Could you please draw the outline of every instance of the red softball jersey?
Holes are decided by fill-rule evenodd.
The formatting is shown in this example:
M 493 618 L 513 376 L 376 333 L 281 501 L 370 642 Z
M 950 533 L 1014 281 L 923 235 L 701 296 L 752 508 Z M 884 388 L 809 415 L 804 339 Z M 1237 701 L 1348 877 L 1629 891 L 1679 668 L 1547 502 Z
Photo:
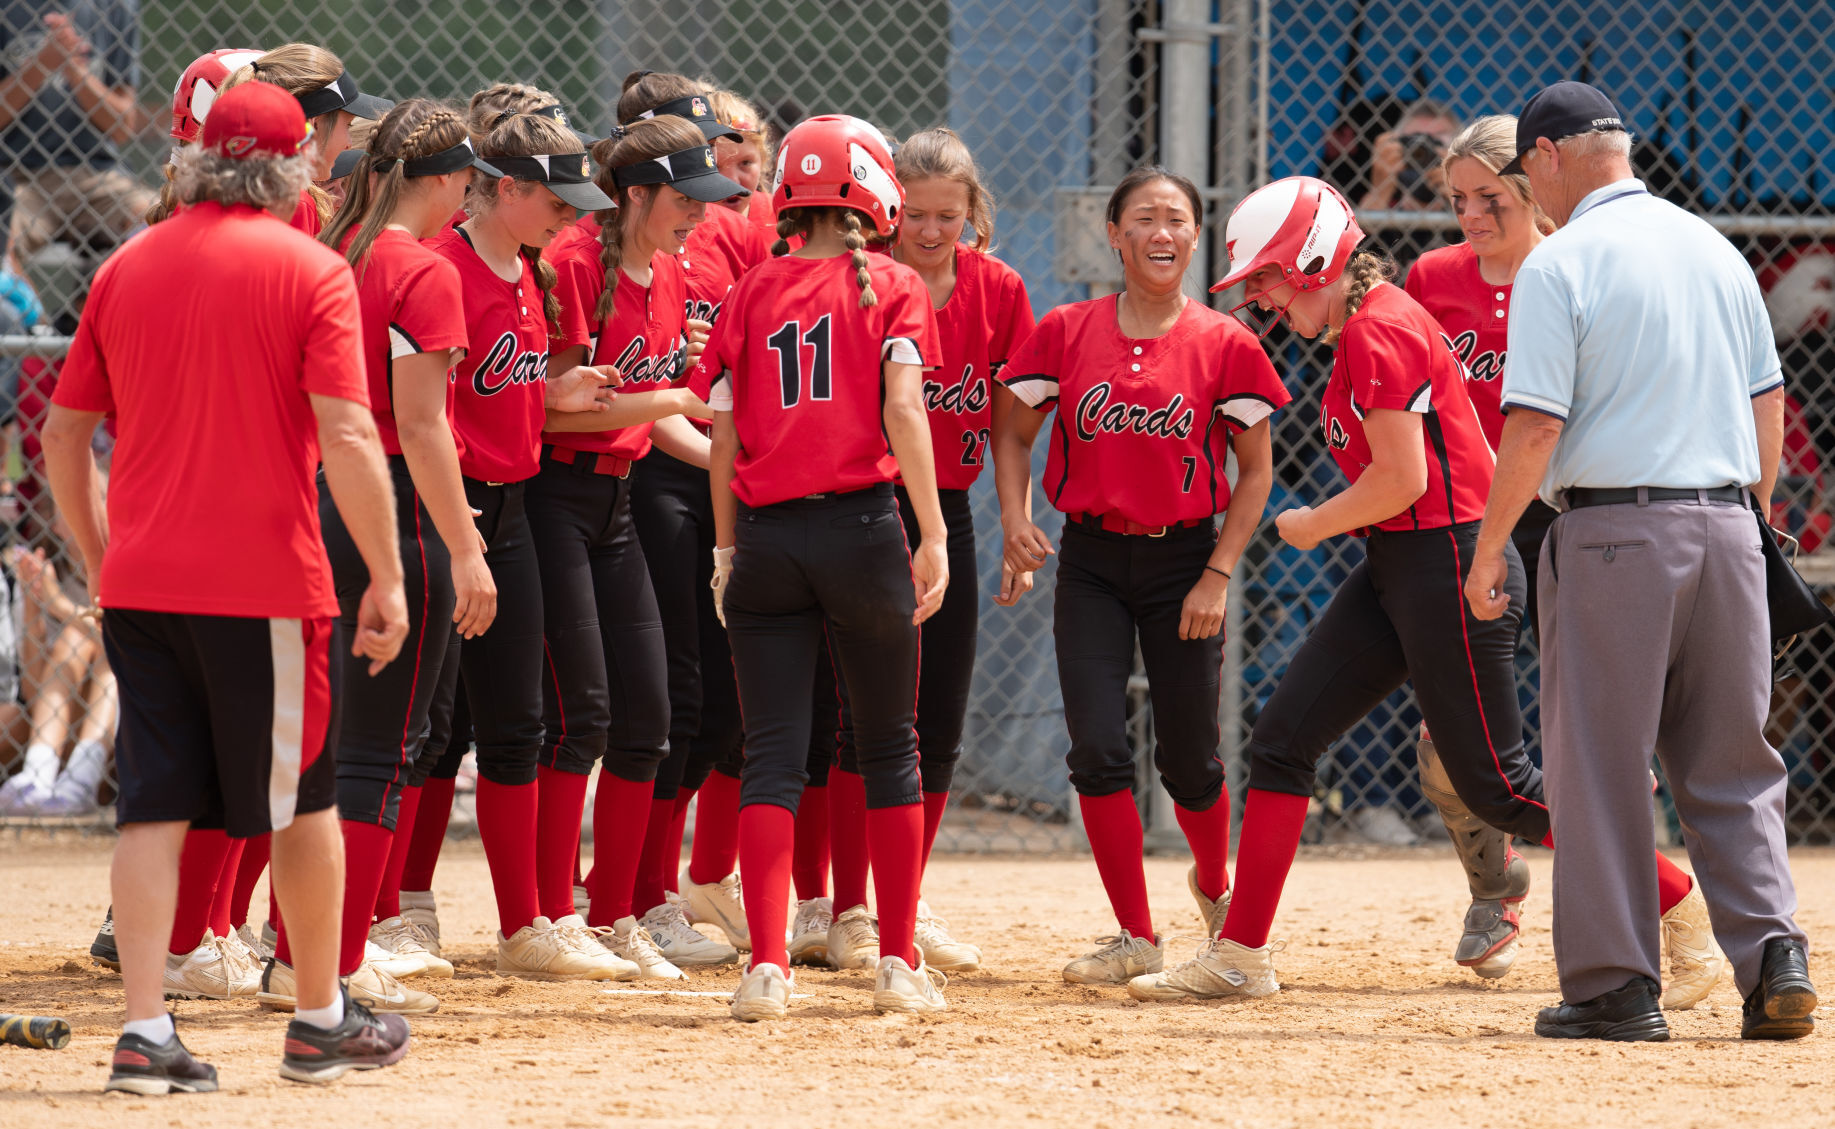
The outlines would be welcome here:
M 760 507 L 815 493 L 853 491 L 896 480 L 898 469 L 883 427 L 883 363 L 888 359 L 934 369 L 942 360 L 936 321 L 925 286 L 913 270 L 882 256 L 870 256 L 868 271 L 879 303 L 863 309 L 851 255 L 820 259 L 784 256 L 749 272 L 734 289 L 689 385 L 718 410 L 731 410 L 740 445 L 735 464 L 734 493 L 749 506 Z
M 427 242 L 429 246 L 456 266 L 461 282 L 468 352 L 456 369 L 453 414 L 455 434 L 464 447 L 459 463 L 465 477 L 492 483 L 518 482 L 534 476 L 539 468 L 541 433 L 545 419 L 545 387 L 549 342 L 542 295 L 527 260 L 523 260 L 520 278 L 512 283 L 498 276 L 478 255 L 463 228 L 454 228 Z
M 770 194 L 761 181 L 761 187 L 753 192 L 744 215 L 749 222 L 766 230 L 773 243 L 777 236 L 776 231 L 777 217 Z
M 1207 518 L 1228 508 L 1230 492 L 1225 470 L 1230 438 L 1259 424 L 1291 399 L 1255 336 L 1229 316 L 1190 299 L 1171 330 L 1158 338 L 1136 339 L 1122 334 L 1117 319 L 1118 297 L 1113 295 L 1053 308 L 1007 363 L 1000 380 L 1021 402 L 1043 412 L 1056 409 L 1044 486 L 1048 499 L 1062 512 L 1114 516 L 1143 525 L 1161 526 Z
M 363 336 L 363 353 L 368 379 L 369 399 L 384 449 L 389 456 L 402 454 L 393 409 L 392 364 L 400 357 L 466 351 L 468 340 L 460 277 L 452 262 L 400 229 L 386 228 L 377 235 L 357 273 Z M 454 411 L 455 385 L 448 379 L 446 409 L 449 421 Z M 344 241 L 346 248 L 355 236 L 354 227 Z
M 1010 266 L 964 244 L 956 245 L 956 284 L 947 303 L 935 312 L 942 351 L 942 367 L 925 379 L 923 390 L 932 436 L 937 484 L 940 489 L 967 490 L 985 466 L 991 431 L 991 386 L 1015 348 L 1032 333 L 1035 323 L 1024 282 Z
M 323 223 L 317 203 L 308 189 L 303 192 L 289 222 L 291 226 L 310 236 L 317 237 L 323 228 Z
M 685 344 L 687 287 L 676 258 L 660 252 L 651 258 L 651 285 L 642 287 L 621 270 L 617 276 L 609 322 L 601 324 L 595 316 L 606 282 L 599 241 L 574 238 L 563 244 L 551 259 L 558 276 L 556 291 L 562 305 L 561 333 L 552 339 L 553 350 L 585 345 L 591 365 L 614 364 L 625 379 L 618 391 L 643 392 L 672 387 L 685 375 L 682 350 Z M 609 454 L 628 462 L 643 458 L 651 448 L 652 422 L 600 432 L 546 432 L 542 441 L 571 450 Z
M 1494 451 L 1499 446 L 1504 416 L 1500 406 L 1502 378 L 1507 354 L 1508 309 L 1513 286 L 1488 284 L 1481 276 L 1476 255 L 1469 244 L 1462 243 L 1426 252 L 1410 269 L 1404 289 L 1437 320 L 1449 346 L 1465 367 L 1467 393 L 1479 415 L 1486 438 Z
M 1370 410 L 1391 409 L 1422 415 L 1428 476 L 1427 491 L 1408 508 L 1375 527 L 1395 531 L 1441 528 L 1482 518 L 1496 461 L 1466 388 L 1465 371 L 1434 319 L 1400 288 L 1385 283 L 1372 289 L 1342 329 L 1322 405 L 1321 425 L 1335 461 L 1353 483 L 1370 465 L 1372 457 L 1362 422 Z
M 315 474 L 320 458 L 312 394 L 367 404 L 356 284 L 342 257 L 263 210 L 205 201 L 128 240 L 98 271 L 52 401 L 72 410 L 114 414 L 118 429 L 107 501 L 110 539 L 99 580 L 103 607 L 258 618 L 335 617 L 339 608 L 320 529 Z
M 693 228 L 687 240 L 683 253 L 677 256 L 687 281 L 689 304 L 688 316 L 712 323 L 716 322 L 730 290 L 747 271 L 773 258 L 769 251 L 776 237 L 738 213 L 717 204 L 707 205 L 705 219 Z

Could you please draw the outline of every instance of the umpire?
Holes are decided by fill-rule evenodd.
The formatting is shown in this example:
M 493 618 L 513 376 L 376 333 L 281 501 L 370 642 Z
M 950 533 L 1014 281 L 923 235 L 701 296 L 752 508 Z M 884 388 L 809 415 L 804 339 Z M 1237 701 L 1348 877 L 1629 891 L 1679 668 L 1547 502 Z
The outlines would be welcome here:
M 1522 263 L 1512 298 L 1498 465 L 1465 594 L 1480 619 L 1502 614 L 1510 530 L 1536 492 L 1561 511 L 1543 547 L 1539 586 L 1546 783 L 1556 837 L 1553 933 L 1563 1004 L 1540 1011 L 1535 1031 L 1545 1037 L 1661 1041 L 1669 1037 L 1658 1003 L 1659 929 L 1648 770 L 1653 751 L 1663 762 L 1716 934 L 1730 958 L 1744 1002 L 1743 1038 L 1790 1039 L 1811 1033 L 1815 1004 L 1784 839 L 1785 767 L 1763 736 L 1772 679 L 1764 569 L 1749 492 L 1766 512 L 1782 445 L 1783 379 L 1764 305 L 1750 267 L 1709 224 L 1648 193 L 1629 167 L 1630 135 L 1613 103 L 1589 84 L 1562 81 L 1536 94 L 1518 120 L 1515 160 L 1502 171 L 1527 173 L 1535 199 L 1560 228 Z

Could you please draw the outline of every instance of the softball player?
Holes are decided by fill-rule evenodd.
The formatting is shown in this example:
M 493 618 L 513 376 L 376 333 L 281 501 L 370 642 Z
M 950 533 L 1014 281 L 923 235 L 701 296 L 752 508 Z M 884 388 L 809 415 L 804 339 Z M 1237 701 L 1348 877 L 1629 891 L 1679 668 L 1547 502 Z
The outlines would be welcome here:
M 669 699 L 663 629 L 645 558 L 632 524 L 632 465 L 650 453 L 654 419 L 707 408 L 690 391 L 673 387 L 688 358 L 685 279 L 674 257 L 711 203 L 745 190 L 718 173 L 711 149 L 694 123 L 660 114 L 619 128 L 596 148 L 600 181 L 617 210 L 599 214 L 597 241 L 574 238 L 554 256 L 564 316 L 549 365 L 558 373 L 586 361 L 615 367 L 623 378 L 611 413 L 549 411 L 540 474 L 530 483 L 529 508 L 541 569 L 547 626 L 545 695 L 548 735 L 542 752 L 540 876 L 544 912 L 572 913 L 574 862 L 588 774 L 597 759 L 606 761 L 596 797 L 588 922 L 607 949 L 638 965 L 645 978 L 681 979 L 673 956 L 697 965 L 733 961 L 738 953 L 695 932 L 659 886 L 632 901 L 653 807 L 653 779 L 668 750 Z M 629 426 L 606 428 L 608 414 Z M 666 957 L 650 926 L 669 944 Z
M 549 118 L 515 114 L 494 127 L 477 149 L 504 176 L 474 184 L 465 223 L 436 237 L 429 246 L 456 266 L 461 281 L 469 347 L 456 373 L 453 427 L 463 447 L 459 465 L 498 594 L 498 614 L 488 631 L 464 642 L 459 655 L 478 752 L 477 814 L 499 910 L 498 969 L 533 979 L 606 979 L 634 976 L 635 967 L 604 950 L 572 913 L 558 920 L 542 915 L 537 885 L 538 809 L 537 766 L 543 746 L 543 588 L 524 498 L 540 467 L 546 409 L 591 410 L 599 401 L 596 390 L 607 376 L 577 369 L 548 379 L 549 334 L 560 323 L 555 271 L 538 254 L 574 218 L 575 210 L 607 208 L 611 201 L 592 183 L 589 159 L 574 136 Z
M 1125 273 L 1122 293 L 1051 310 L 1005 367 L 1001 380 L 1024 407 L 995 420 L 996 468 L 1006 542 L 1006 596 L 1053 551 L 1029 515 L 1031 448 L 1049 413 L 1057 409 L 1044 490 L 1066 517 L 1056 589 L 1053 630 L 1070 740 L 1069 766 L 1092 851 L 1120 928 L 1062 971 L 1072 983 L 1116 984 L 1163 967 L 1163 944 L 1153 925 L 1146 892 L 1133 758 L 1127 735 L 1127 692 L 1137 640 L 1149 681 L 1157 741 L 1154 758 L 1195 858 L 1187 883 L 1208 927 L 1214 929 L 1228 903 L 1229 800 L 1218 750 L 1223 617 L 1230 576 L 1260 517 L 1273 481 L 1268 418 L 1290 399 L 1253 335 L 1181 290 L 1203 214 L 1201 198 L 1190 181 L 1152 165 L 1126 175 L 1108 200 L 1108 235 Z M 1239 468 L 1234 488 L 1224 474 L 1232 452 Z
M 767 194 L 756 190 L 771 178 L 773 151 L 770 128 L 759 111 L 751 102 L 731 91 L 715 90 L 708 95 L 708 103 L 716 119 L 736 131 L 739 136 L 717 138 L 713 143 L 718 164 L 722 173 L 751 191 L 750 195 L 729 198 L 721 203 L 769 232 L 774 233 L 776 217 Z
M 1268 935 L 1300 837 L 1319 759 L 1334 740 L 1405 681 L 1412 682 L 1454 792 L 1491 827 L 1552 846 L 1540 772 L 1524 752 L 1513 662 L 1523 591 L 1522 565 L 1512 547 L 1507 585 L 1511 610 L 1496 620 L 1479 620 L 1467 609 L 1462 591 L 1495 461 L 1465 387 L 1465 372 L 1432 317 L 1401 289 L 1386 283 L 1392 265 L 1370 252 L 1354 253 L 1363 236 L 1341 194 L 1320 180 L 1294 176 L 1259 189 L 1236 207 L 1225 235 L 1232 250 L 1230 271 L 1214 290 L 1244 283 L 1247 297 L 1233 310 L 1255 321 L 1251 306 L 1269 315 L 1258 323 L 1263 335 L 1282 317 L 1304 336 L 1321 337 L 1338 346 L 1320 414 L 1327 445 L 1352 485 L 1319 506 L 1284 511 L 1275 519 L 1280 536 L 1302 552 L 1342 532 L 1366 536 L 1366 559 L 1352 570 L 1292 661 L 1254 726 L 1235 897 L 1220 908 L 1221 925 L 1195 958 L 1169 971 L 1136 976 L 1127 987 L 1141 1000 L 1265 995 L 1278 991 Z
M 1427 252 L 1412 266 L 1404 289 L 1438 322 L 1444 339 L 1464 366 L 1466 388 L 1492 450 L 1496 449 L 1504 423 L 1499 403 L 1506 352 L 1509 300 L 1516 269 L 1552 226 L 1531 199 L 1526 176 L 1498 174 L 1514 156 L 1516 118 L 1504 115 L 1479 118 L 1453 141 L 1443 161 L 1449 202 L 1461 225 L 1465 242 Z M 1425 794 L 1436 804 L 1465 866 L 1473 900 L 1454 959 L 1487 979 L 1507 974 L 1518 948 L 1520 907 L 1529 889 L 1528 867 L 1511 848 L 1510 836 L 1484 823 L 1460 802 L 1425 731 L 1418 750 Z M 1710 991 L 1726 964 L 1713 939 L 1704 901 L 1685 872 L 1674 866 L 1659 869 L 1659 900 L 1671 974 L 1661 1002 L 1666 1009 L 1689 1009 Z M 1524 565 L 1526 590 L 1523 618 L 1533 630 L 1536 623 L 1536 573 L 1542 541 L 1558 511 L 1536 499 L 1511 534 Z
M 725 632 L 714 617 L 707 583 L 711 580 L 712 504 L 706 474 L 709 451 L 706 433 L 680 418 L 661 421 L 651 436 L 657 450 L 640 464 L 633 494 L 633 517 L 651 572 L 664 627 L 670 701 L 670 754 L 658 771 L 638 887 L 651 897 L 679 888 L 686 919 L 718 925 L 736 949 L 751 947 L 737 873 L 739 784 L 743 735 Z M 676 257 L 686 279 L 689 320 L 711 326 L 736 279 L 769 258 L 769 236 L 726 208 L 708 208 Z M 618 106 L 619 120 L 627 126 L 654 116 L 675 115 L 695 124 L 715 151 L 738 134 L 713 115 L 708 87 L 678 74 L 638 71 L 627 77 Z M 690 864 L 676 877 L 688 804 L 698 796 L 697 828 Z
M 948 580 L 947 531 L 938 502 L 921 392 L 922 372 L 938 363 L 935 319 L 922 283 L 910 268 L 864 252 L 863 214 L 881 235 L 890 235 L 904 203 L 888 148 L 876 130 L 855 118 L 811 118 L 787 136 L 776 192 L 781 252 L 795 233 L 805 245 L 741 278 L 694 377 L 715 411 L 711 473 L 716 522 L 716 607 L 724 606 L 748 736 L 738 836 L 753 957 L 732 1002 L 733 1015 L 749 1020 L 784 1016 L 791 990 L 785 932 L 796 811 L 805 779 L 815 662 L 826 624 L 832 626 L 836 663 L 849 685 L 859 757 L 868 789 L 868 823 L 882 927 L 873 1005 L 881 1011 L 940 1012 L 946 1004 L 913 939 L 922 851 L 922 811 L 914 726 L 920 624 L 939 608 Z M 914 556 L 908 551 L 892 487 L 901 469 L 923 536 Z
M 929 422 L 940 505 L 945 519 L 951 573 L 959 580 L 923 627 L 916 725 L 924 808 L 923 860 L 926 864 L 947 803 L 967 709 L 978 635 L 978 591 L 968 580 L 976 574 L 975 534 L 968 492 L 986 461 L 993 423 L 1010 409 L 1013 397 L 995 378 L 1035 325 L 1024 284 L 1016 272 L 987 253 L 992 246 L 994 206 L 966 146 L 950 129 L 935 129 L 911 136 L 898 148 L 896 171 L 907 198 L 891 257 L 913 268 L 925 285 L 938 322 L 943 365 L 922 387 Z M 865 905 L 867 862 L 863 803 L 850 725 L 842 726 L 838 764 L 829 772 L 830 830 L 837 847 L 833 906 L 841 910 L 826 933 L 826 959 L 836 968 L 870 967 L 876 958 L 873 920 Z M 919 901 L 917 940 L 931 966 L 948 973 L 979 966 L 980 950 L 950 937 L 944 922 Z M 908 540 L 919 538 L 915 512 L 902 486 L 897 493 Z M 1003 579 L 1001 602 L 1009 605 L 1032 579 L 1027 573 Z M 821 909 L 799 903 L 797 921 L 815 924 Z M 962 243 L 965 228 L 972 228 L 973 244 Z

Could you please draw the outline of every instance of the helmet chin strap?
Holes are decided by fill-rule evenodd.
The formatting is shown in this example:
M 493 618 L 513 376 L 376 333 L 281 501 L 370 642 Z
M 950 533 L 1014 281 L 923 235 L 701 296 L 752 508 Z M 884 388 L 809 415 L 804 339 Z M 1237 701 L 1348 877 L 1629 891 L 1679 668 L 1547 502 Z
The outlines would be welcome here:
M 1299 292 L 1297 286 L 1289 301 L 1277 310 L 1262 312 L 1254 310 L 1253 306 L 1270 292 L 1268 288 L 1249 296 L 1228 311 L 1255 334 L 1258 340 L 1264 339 L 1287 315 L 1293 301 L 1297 299 Z

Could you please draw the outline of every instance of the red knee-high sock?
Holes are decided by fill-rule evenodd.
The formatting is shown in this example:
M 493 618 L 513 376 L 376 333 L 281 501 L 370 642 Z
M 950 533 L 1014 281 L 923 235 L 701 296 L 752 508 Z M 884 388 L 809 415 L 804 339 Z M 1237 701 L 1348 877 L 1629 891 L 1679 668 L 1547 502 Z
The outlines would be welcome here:
M 1266 945 L 1286 878 L 1296 854 L 1304 824 L 1309 797 L 1250 788 L 1246 796 L 1235 887 L 1227 919 L 1220 936 L 1250 947 Z
M 269 888 L 269 897 L 268 920 L 274 924 L 278 931 L 283 920 L 277 897 L 274 891 L 272 879 L 270 875 Z
M 404 871 L 413 838 L 413 833 L 423 788 L 416 786 L 403 787 L 400 795 L 398 816 L 391 840 L 390 849 L 373 908 L 375 919 L 381 922 L 400 915 L 399 895 Z
M 866 811 L 866 824 L 879 923 L 881 957 L 897 956 L 914 968 L 919 964 L 913 939 L 923 862 L 924 804 L 914 803 Z
M 378 823 L 342 820 L 341 828 L 345 849 L 345 890 L 342 910 L 339 975 L 348 976 L 356 972 L 363 960 L 374 908 L 391 852 L 395 833 Z
M 269 861 L 271 845 L 270 836 L 265 834 L 245 841 L 242 856 L 239 862 L 232 892 L 231 915 L 232 922 L 237 928 L 247 923 L 250 911 L 254 889 Z
M 923 865 L 927 867 L 949 798 L 949 792 L 923 792 L 923 828 L 922 859 Z
M 677 794 L 669 831 L 669 844 L 665 853 L 669 863 L 664 883 L 666 889 L 671 892 L 679 893 L 679 869 L 689 808 L 697 793 L 684 789 Z M 736 812 L 732 823 L 737 826 Z
M 653 782 L 630 782 L 608 772 L 601 774 L 595 801 L 594 820 L 593 867 L 589 879 L 590 903 L 589 920 L 594 926 L 611 926 L 622 917 L 633 916 L 633 895 L 653 793 Z
M 1198 883 L 1205 896 L 1215 901 L 1230 888 L 1227 867 L 1230 824 L 1230 807 L 1227 789 L 1210 808 L 1202 812 L 1190 810 L 1175 804 L 1176 817 L 1193 853 Z
M 290 965 L 293 963 L 290 950 L 290 940 L 284 922 L 276 926 L 276 941 L 274 951 L 274 958 L 284 964 Z
M 1120 927 L 1136 937 L 1153 938 L 1154 934 L 1146 889 L 1143 859 L 1143 830 L 1132 792 L 1125 790 L 1103 796 L 1078 796 L 1086 833 L 1099 873 Z
M 533 922 L 540 910 L 536 881 L 537 824 L 539 804 L 539 784 L 505 785 L 480 776 L 477 783 L 476 804 L 478 828 L 489 866 L 500 919 L 500 929 L 506 938 Z
M 230 841 L 224 831 L 192 829 L 186 833 L 181 853 L 176 910 L 167 950 L 174 953 L 189 953 L 197 947 L 210 925 L 211 909 L 225 857 L 230 849 Z
M 833 903 L 837 915 L 855 906 L 867 904 L 870 857 L 869 841 L 866 832 L 866 814 L 864 780 L 860 775 L 844 771 L 837 767 L 830 770 L 828 792 L 830 811 L 829 829 L 834 892 Z
M 676 855 L 670 856 L 671 832 L 677 807 L 675 797 L 664 799 L 653 799 L 644 834 L 642 852 L 633 893 L 633 909 L 641 908 L 644 912 L 663 904 L 668 879 L 679 862 L 679 843 Z
M 829 825 L 829 802 L 827 786 L 810 786 L 805 789 L 795 816 L 795 843 L 792 873 L 796 896 L 800 901 L 827 895 L 830 858 Z
M 698 884 L 719 883 L 737 868 L 739 849 L 738 823 L 740 780 L 715 770 L 698 791 L 696 827 L 689 868 L 690 880 Z
M 455 779 L 429 778 L 422 788 L 407 857 L 397 889 L 419 891 L 430 890 L 450 817 L 455 789 Z
M 234 928 L 231 920 L 236 876 L 246 841 L 239 839 L 231 839 L 216 884 L 210 911 L 211 932 L 219 936 L 227 937 Z
M 573 890 L 581 839 L 581 828 L 589 776 L 544 766 L 538 768 L 538 803 L 536 827 L 536 878 L 538 901 L 542 915 L 556 921 L 574 913 Z M 600 825 L 595 821 L 595 842 L 599 839 Z
M 738 820 L 739 862 L 745 875 L 743 894 L 748 925 L 754 947 L 749 968 L 768 963 L 790 970 L 785 936 L 788 919 L 789 875 L 794 851 L 795 817 L 789 810 L 772 804 L 754 803 L 741 809 Z
M 1690 875 L 1659 852 L 1656 856 L 1660 913 L 1667 913 L 1689 893 L 1693 886 L 1693 881 Z

